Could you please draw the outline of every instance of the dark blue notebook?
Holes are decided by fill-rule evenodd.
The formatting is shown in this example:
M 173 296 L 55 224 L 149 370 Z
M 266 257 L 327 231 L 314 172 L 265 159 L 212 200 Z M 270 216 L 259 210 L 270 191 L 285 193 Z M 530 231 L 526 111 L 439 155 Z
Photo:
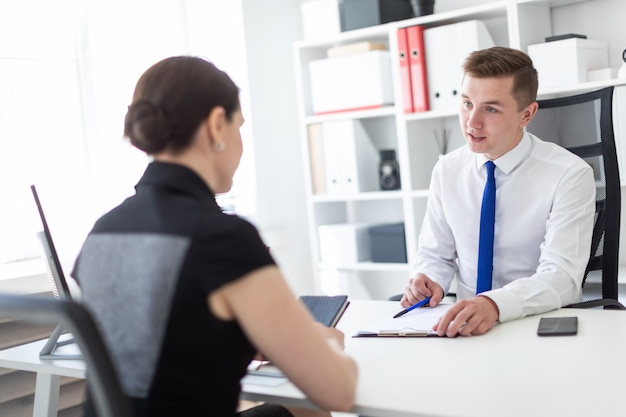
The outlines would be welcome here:
M 328 327 L 334 327 L 339 320 L 349 304 L 348 297 L 345 295 L 330 296 L 318 295 L 306 295 L 298 297 L 308 309 L 316 321 L 323 324 Z

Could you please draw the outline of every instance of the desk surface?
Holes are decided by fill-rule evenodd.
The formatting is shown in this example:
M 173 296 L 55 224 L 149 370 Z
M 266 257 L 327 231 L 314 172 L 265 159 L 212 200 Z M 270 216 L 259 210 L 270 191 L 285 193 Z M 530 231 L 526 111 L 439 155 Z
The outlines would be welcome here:
M 398 302 L 353 300 L 337 326 L 346 333 L 346 350 L 358 361 L 359 373 L 355 413 L 376 417 L 441 416 L 453 417 L 604 416 L 626 416 L 626 384 L 622 381 L 626 372 L 626 312 L 618 311 L 564 309 L 498 325 L 485 335 L 465 338 L 351 338 L 361 327 L 398 311 Z M 0 351 L 0 367 L 75 377 L 85 377 L 85 363 L 75 360 L 39 360 L 39 352 L 45 340 Z M 288 382 L 279 386 L 243 384 L 243 398 L 307 407 L 313 406 L 294 385 Z M 540 316 L 573 316 L 579 316 L 579 331 L 577 336 L 555 337 L 537 337 L 536 331 Z
M 0 351 L 0 367 L 5 368 L 36 372 L 48 373 L 54 375 L 65 376 L 79 378 L 85 378 L 86 364 L 81 360 L 51 360 L 39 358 L 39 353 L 45 344 L 47 339 L 11 348 Z M 78 354 L 79 350 L 77 345 L 73 344 L 59 347 L 57 352 L 71 354 Z
M 372 416 L 521 417 L 536 416 L 626 416 L 626 384 L 622 381 L 626 372 L 626 312 L 618 311 L 563 309 L 498 325 L 485 335 L 465 338 L 351 338 L 362 326 L 399 311 L 398 302 L 353 300 L 337 326 L 346 333 L 346 350 L 358 361 L 359 373 L 355 413 Z M 298 406 L 312 406 L 290 382 L 277 387 L 243 384 L 243 395 L 246 399 L 271 401 Z M 535 334 L 541 316 L 579 316 L 578 336 L 540 337 Z

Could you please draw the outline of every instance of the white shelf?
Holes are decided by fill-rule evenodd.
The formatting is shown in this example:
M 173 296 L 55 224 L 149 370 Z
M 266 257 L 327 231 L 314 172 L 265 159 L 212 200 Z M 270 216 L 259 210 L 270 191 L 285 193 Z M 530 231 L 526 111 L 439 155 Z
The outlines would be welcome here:
M 434 119 L 438 119 L 450 117 L 458 117 L 458 109 L 451 109 L 447 110 L 429 111 L 413 113 L 405 114 L 404 118 L 407 121 L 416 121 Z
M 456 23 L 460 21 L 471 20 L 487 20 L 500 17 L 506 17 L 509 1 L 495 1 L 480 5 L 474 6 L 428 15 L 418 17 L 411 19 L 404 20 L 400 22 L 396 22 L 396 27 L 407 27 L 415 25 L 432 26 L 438 26 L 448 24 Z
M 348 119 L 352 120 L 359 119 L 364 119 L 382 117 L 394 117 L 396 110 L 394 106 L 385 106 L 380 108 L 374 109 L 341 112 L 329 114 L 309 116 L 305 118 L 304 123 L 308 125 L 313 124 L 329 122 Z
M 464 143 L 458 121 L 458 109 L 404 114 L 402 106 L 402 92 L 399 62 L 392 60 L 392 78 L 396 105 L 376 109 L 319 115 L 311 115 L 311 92 L 308 62 L 326 57 L 326 48 L 362 41 L 380 42 L 388 46 L 391 58 L 398 55 L 397 29 L 418 25 L 428 28 L 476 19 L 485 21 L 497 45 L 515 47 L 525 50 L 528 44 L 539 42 L 552 33 L 552 8 L 593 1 L 589 0 L 499 0 L 414 18 L 373 27 L 344 32 L 325 39 L 301 41 L 295 44 L 295 64 L 301 117 L 302 147 L 305 151 L 303 158 L 307 195 L 307 207 L 311 240 L 311 256 L 317 266 L 319 279 L 321 271 L 333 270 L 347 273 L 351 280 L 362 280 L 365 287 L 374 279 L 394 286 L 379 293 L 386 295 L 402 291 L 402 284 L 390 278 L 408 274 L 416 250 L 420 230 L 426 210 L 430 176 L 439 154 L 433 132 L 445 129 L 451 133 L 451 148 Z M 347 195 L 312 195 L 310 163 L 307 132 L 309 125 L 331 122 L 340 120 L 359 120 L 367 131 L 377 149 L 395 149 L 400 168 L 402 189 L 397 191 L 376 191 Z M 395 264 L 364 262 L 336 268 L 321 264 L 318 227 L 325 224 L 358 223 L 363 221 L 383 223 L 403 221 L 405 226 L 407 264 Z M 615 79 L 542 89 L 539 93 L 541 99 L 597 89 L 612 85 L 626 85 L 626 79 Z
M 590 82 L 586 82 L 578 84 L 574 84 L 558 86 L 552 88 L 540 89 L 537 96 L 541 99 L 562 96 L 600 89 L 611 86 L 615 86 L 626 85 L 626 78 L 596 81 Z
M 365 262 L 361 262 L 350 265 L 343 265 L 339 266 L 325 265 L 321 263 L 319 265 L 319 269 L 324 270 L 351 271 L 378 271 L 403 272 L 407 272 L 411 269 L 407 263 L 385 263 Z
M 411 192 L 411 196 L 414 198 L 427 198 L 429 193 L 429 190 L 427 189 L 423 189 L 421 190 L 415 190 Z
M 312 40 L 305 40 L 294 43 L 294 47 L 298 49 L 317 48 L 323 47 L 324 48 L 332 47 L 363 40 L 387 40 L 389 31 L 393 29 L 395 22 L 385 24 L 343 32 L 331 37 Z
M 385 200 L 402 199 L 403 196 L 402 191 L 397 191 L 380 191 L 364 192 L 356 194 L 342 195 L 315 195 L 311 197 L 312 203 L 346 202 L 355 201 L 366 201 Z
M 518 4 L 523 5 L 523 4 L 544 5 L 550 7 L 557 7 L 569 5 L 588 1 L 590 0 L 517 0 Z

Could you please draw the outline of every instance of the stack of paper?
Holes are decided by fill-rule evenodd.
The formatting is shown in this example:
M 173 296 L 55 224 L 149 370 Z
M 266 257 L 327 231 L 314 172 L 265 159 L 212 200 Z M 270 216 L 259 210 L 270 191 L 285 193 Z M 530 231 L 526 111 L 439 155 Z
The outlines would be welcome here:
M 436 324 L 438 320 L 453 304 L 440 304 L 434 308 L 428 307 L 423 307 L 415 309 L 397 318 L 390 317 L 382 318 L 359 331 L 352 337 L 414 337 L 437 336 L 435 332 L 432 331 L 432 327 Z

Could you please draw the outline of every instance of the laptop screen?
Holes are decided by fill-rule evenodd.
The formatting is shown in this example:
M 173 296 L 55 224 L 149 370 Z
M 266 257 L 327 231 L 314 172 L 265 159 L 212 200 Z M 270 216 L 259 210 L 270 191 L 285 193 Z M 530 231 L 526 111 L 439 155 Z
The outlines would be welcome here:
M 31 189 L 43 227 L 43 231 L 39 235 L 39 239 L 45 255 L 49 279 L 55 296 L 59 298 L 71 299 L 71 294 L 65 277 L 63 271 L 50 231 L 35 185 L 31 185 Z

